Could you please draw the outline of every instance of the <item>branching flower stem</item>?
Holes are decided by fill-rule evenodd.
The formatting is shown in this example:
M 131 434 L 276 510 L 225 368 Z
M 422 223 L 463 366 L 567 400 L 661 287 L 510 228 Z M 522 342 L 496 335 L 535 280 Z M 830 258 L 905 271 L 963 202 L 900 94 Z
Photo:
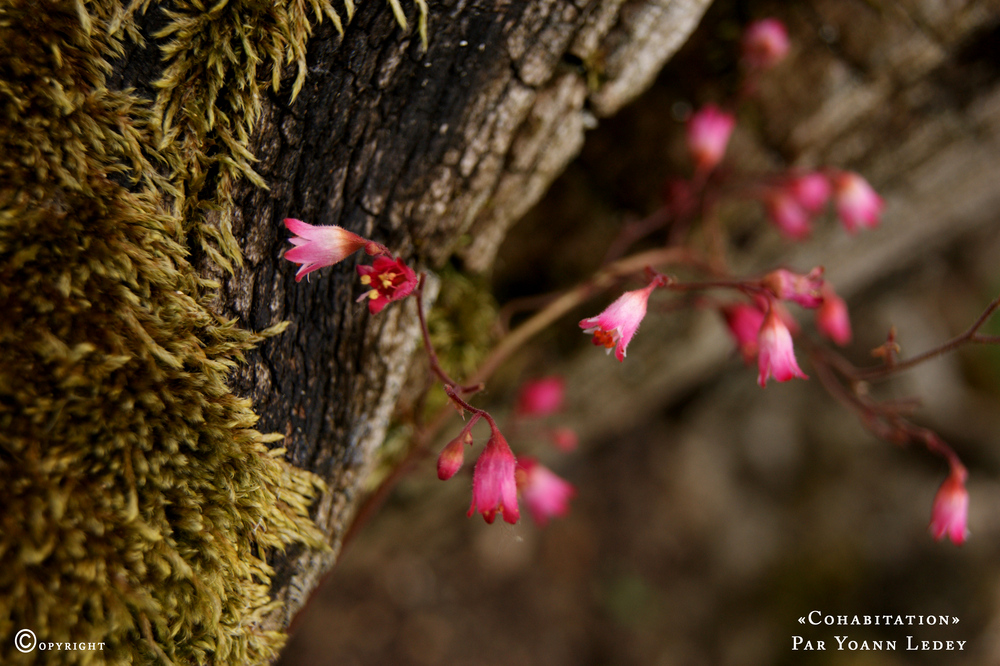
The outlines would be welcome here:
M 893 374 L 910 369 L 922 363 L 952 351 L 967 343 L 994 344 L 1000 343 L 1000 336 L 983 335 L 978 332 L 1000 307 L 1000 296 L 997 296 L 986 308 L 976 320 L 966 331 L 938 346 L 911 358 L 901 361 L 893 361 L 891 356 L 886 356 L 886 363 L 880 366 L 864 369 L 853 369 L 848 373 L 850 378 L 857 381 L 861 381 L 881 379 Z

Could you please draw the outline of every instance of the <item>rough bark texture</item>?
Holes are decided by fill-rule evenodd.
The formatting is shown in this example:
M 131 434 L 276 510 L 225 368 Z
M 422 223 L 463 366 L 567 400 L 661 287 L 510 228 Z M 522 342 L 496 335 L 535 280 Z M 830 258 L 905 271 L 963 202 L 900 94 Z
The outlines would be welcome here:
M 393 308 L 374 319 L 352 302 L 358 293 L 352 265 L 324 272 L 301 284 L 294 283 L 292 266 L 279 258 L 287 237 L 280 220 L 291 215 L 315 224 L 337 224 L 377 239 L 407 257 L 418 256 L 431 265 L 448 258 L 464 233 L 473 239 L 459 254 L 471 270 L 487 270 L 506 229 L 531 206 L 579 148 L 594 113 L 609 114 L 640 92 L 697 23 L 708 1 L 659 0 L 651 2 L 432 3 L 430 50 L 421 55 L 417 38 L 400 34 L 387 9 L 376 1 L 361 4 L 342 41 L 324 24 L 309 41 L 309 74 L 301 94 L 291 104 L 284 93 L 267 98 L 252 150 L 269 191 L 247 187 L 237 198 L 234 229 L 244 248 L 245 264 L 225 284 L 220 308 L 254 329 L 285 318 L 294 326 L 251 358 L 237 389 L 253 399 L 263 430 L 283 432 L 293 464 L 317 472 L 330 484 L 317 509 L 317 519 L 334 549 L 324 554 L 287 553 L 276 560 L 276 596 L 287 603 L 273 621 L 283 627 L 332 564 L 399 391 L 416 338 L 413 304 Z M 605 53 L 604 82 L 592 90 L 577 63 L 591 61 L 598 52 Z

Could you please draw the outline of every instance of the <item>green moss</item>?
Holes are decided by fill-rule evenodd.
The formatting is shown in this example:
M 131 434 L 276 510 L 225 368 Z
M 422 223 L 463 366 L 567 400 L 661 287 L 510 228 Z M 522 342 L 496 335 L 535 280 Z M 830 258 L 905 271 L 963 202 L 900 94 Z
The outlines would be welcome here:
M 283 326 L 253 334 L 215 315 L 211 308 L 217 285 L 200 278 L 188 262 L 189 247 L 197 243 L 222 267 L 240 261 L 228 220 L 233 185 L 244 176 L 262 187 L 247 146 L 260 112 L 260 89 L 269 74 L 273 86 L 284 62 L 300 63 L 293 93 L 303 84 L 305 45 L 313 22 L 326 17 L 341 27 L 341 17 L 329 2 L 173 2 L 161 39 L 166 64 L 153 104 L 105 86 L 110 62 L 123 53 L 122 40 L 140 38 L 132 17 L 150 2 L 51 2 L 40 8 L 35 0 L 5 0 L 0 6 L 0 359 L 0 637 L 0 663 L 262 663 L 274 657 L 284 636 L 258 628 L 270 609 L 268 553 L 294 543 L 323 548 L 323 537 L 308 517 L 308 506 L 323 485 L 317 478 L 284 462 L 281 450 L 267 448 L 280 437 L 259 434 L 251 405 L 230 392 L 227 378 L 246 350 Z M 51 642 L 104 642 L 105 650 L 21 654 L 13 647 L 12 634 L 24 627 Z M 354 7 L 344 0 L 346 19 Z

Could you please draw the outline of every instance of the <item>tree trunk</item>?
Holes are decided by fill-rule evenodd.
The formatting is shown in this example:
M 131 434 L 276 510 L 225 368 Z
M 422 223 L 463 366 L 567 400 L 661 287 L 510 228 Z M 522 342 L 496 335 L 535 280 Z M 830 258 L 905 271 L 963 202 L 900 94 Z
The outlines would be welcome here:
M 308 74 L 300 95 L 290 103 L 286 91 L 267 95 L 251 148 L 268 190 L 244 183 L 236 196 L 233 225 L 246 261 L 232 277 L 213 271 L 224 283 L 219 309 L 254 331 L 284 319 L 293 322 L 288 331 L 250 355 L 237 380 L 236 392 L 251 397 L 261 419 L 260 430 L 282 432 L 293 465 L 318 473 L 329 485 L 314 511 L 333 550 L 322 553 L 291 550 L 275 557 L 274 593 L 284 604 L 271 621 L 284 628 L 332 564 L 387 426 L 418 338 L 414 305 L 410 301 L 372 318 L 354 300 L 359 292 L 353 266 L 336 267 L 295 284 L 292 265 L 280 258 L 288 238 L 281 219 L 293 216 L 314 224 L 337 224 L 387 244 L 393 251 L 435 267 L 457 251 L 469 270 L 487 271 L 507 228 L 529 208 L 577 152 L 595 115 L 610 115 L 645 88 L 699 20 L 708 0 L 661 0 L 634 2 L 606 2 L 444 3 L 431 5 L 429 48 L 422 54 L 416 34 L 401 35 L 388 9 L 379 2 L 363 2 L 341 41 L 326 22 L 309 41 Z M 581 64 L 592 61 L 603 55 L 599 85 Z M 474 240 L 459 249 L 463 236 Z

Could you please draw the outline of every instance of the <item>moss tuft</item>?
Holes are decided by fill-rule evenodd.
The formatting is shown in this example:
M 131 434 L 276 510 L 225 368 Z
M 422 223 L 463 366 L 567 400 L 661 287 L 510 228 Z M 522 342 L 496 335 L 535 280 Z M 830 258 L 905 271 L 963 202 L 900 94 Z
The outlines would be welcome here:
M 123 9 L 112 3 L 52 2 L 41 8 L 33 0 L 8 0 L 0 9 L 0 310 L 0 506 L 0 659 L 1 663 L 264 663 L 276 655 L 284 636 L 258 628 L 273 605 L 266 554 L 294 543 L 323 548 L 322 535 L 308 517 L 308 506 L 323 486 L 318 478 L 284 462 L 281 450 L 267 448 L 277 438 L 258 433 L 251 405 L 228 390 L 228 375 L 247 349 L 284 327 L 253 334 L 212 313 L 215 285 L 199 277 L 187 259 L 190 233 L 206 235 L 199 213 L 227 208 L 226 190 L 253 160 L 244 148 L 256 116 L 255 101 L 232 92 L 247 80 L 227 80 L 218 87 L 214 119 L 184 110 L 164 132 L 156 114 L 171 104 L 149 105 L 127 93 L 106 88 L 109 60 L 122 53 L 121 39 L 137 37 L 130 12 L 144 9 L 142 2 Z M 11 637 L 25 627 L 47 642 L 104 642 L 105 651 L 17 652 Z M 180 166 L 211 163 L 222 174 L 210 184 L 203 171 L 180 172 Z M 238 249 L 219 231 L 217 259 L 238 258 Z M 200 162 L 198 138 L 226 147 Z M 225 149 L 241 159 L 225 159 Z

